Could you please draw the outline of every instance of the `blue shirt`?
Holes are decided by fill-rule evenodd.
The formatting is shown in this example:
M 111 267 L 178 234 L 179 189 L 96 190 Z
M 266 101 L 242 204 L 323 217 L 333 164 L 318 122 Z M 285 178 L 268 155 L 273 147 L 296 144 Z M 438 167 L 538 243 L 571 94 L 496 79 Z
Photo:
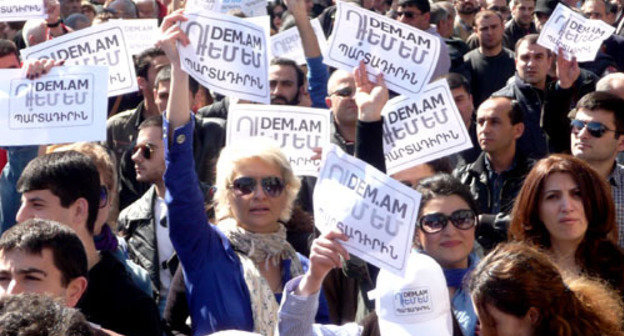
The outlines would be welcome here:
M 20 206 L 20 199 L 21 195 L 17 192 L 16 187 L 17 182 L 23 171 L 28 163 L 38 155 L 38 146 L 12 146 L 4 148 L 7 150 L 7 162 L 0 176 L 0 234 L 7 230 L 15 224 L 15 218 Z
M 165 159 L 167 168 L 164 177 L 167 190 L 165 198 L 169 212 L 170 228 L 169 235 L 183 267 L 189 307 L 192 323 L 193 335 L 206 335 L 222 330 L 234 329 L 248 331 L 253 331 L 253 318 L 249 292 L 245 282 L 241 263 L 225 235 L 208 221 L 204 211 L 204 199 L 194 167 L 192 146 L 194 119 L 190 122 L 175 130 L 170 146 L 168 141 L 169 123 L 164 119 Z M 326 301 L 321 299 L 318 318 L 319 322 L 328 322 L 328 310 Z M 282 264 L 284 271 L 282 281 L 290 279 L 289 268 Z M 300 256 L 304 272 L 308 267 L 308 260 Z
M 451 300 L 452 309 L 457 321 L 464 336 L 475 336 L 475 330 L 478 319 L 473 307 L 471 298 L 466 286 L 460 286 L 455 292 Z M 469 269 L 474 268 L 479 261 L 479 257 L 473 252 L 468 256 Z M 470 272 L 469 271 L 464 281 L 465 283 L 466 278 L 470 276 Z

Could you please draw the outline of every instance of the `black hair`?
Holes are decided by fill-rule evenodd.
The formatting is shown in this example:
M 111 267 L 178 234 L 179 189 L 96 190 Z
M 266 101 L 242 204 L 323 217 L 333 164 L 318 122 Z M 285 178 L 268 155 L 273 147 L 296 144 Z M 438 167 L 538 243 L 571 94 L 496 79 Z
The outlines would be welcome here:
M 475 200 L 468 187 L 465 185 L 458 179 L 449 174 L 441 173 L 421 180 L 415 189 L 421 193 L 421 200 L 419 212 L 419 218 L 422 213 L 422 210 L 429 201 L 437 197 L 444 196 L 449 196 L 456 195 L 466 202 L 472 211 L 476 214 L 478 214 L 478 208 Z
M 539 34 L 528 34 L 518 40 L 515 45 L 516 55 L 517 58 L 519 56 L 518 51 L 521 44 L 525 42 L 529 44 L 527 45 L 532 45 L 537 44 L 538 38 L 539 38 Z M 551 50 L 546 48 L 547 57 L 548 56 L 552 56 L 552 54 Z
M 140 54 L 136 56 L 135 67 L 137 76 L 147 79 L 149 68 L 150 68 L 152 59 L 158 56 L 167 56 L 162 49 L 156 48 L 148 48 L 140 53 Z
M 0 251 L 7 252 L 17 249 L 21 250 L 29 254 L 41 255 L 43 249 L 48 248 L 52 251 L 54 266 L 61 272 L 61 285 L 66 288 L 71 280 L 81 277 L 86 277 L 88 270 L 87 256 L 83 244 L 72 229 L 57 222 L 43 219 L 31 219 L 12 227 L 3 234 L 0 238 Z
M 430 23 L 436 25 L 441 21 L 446 20 L 451 16 L 452 16 L 452 13 L 449 13 L 447 10 L 441 3 L 438 2 L 433 4 L 430 7 Z
M 157 116 L 152 116 L 148 118 L 141 122 L 138 128 L 139 131 L 146 128 L 151 127 L 158 127 L 162 129 L 163 127 L 163 117 L 160 115 L 155 115 Z
M 171 81 L 171 65 L 167 65 L 165 66 L 164 66 L 160 69 L 159 70 L 156 76 L 154 83 L 154 88 L 158 88 L 159 83 L 162 82 L 167 81 Z
M 612 93 L 604 91 L 595 91 L 587 94 L 578 101 L 575 108 L 571 110 L 568 116 L 572 119 L 575 118 L 576 114 L 579 109 L 584 109 L 592 111 L 599 110 L 604 110 L 613 114 L 614 119 L 617 132 L 617 135 L 624 134 L 624 99 Z
M 523 123 L 524 121 L 524 110 L 523 108 L 517 100 L 511 100 L 511 109 L 509 112 L 509 117 L 512 125 L 515 125 L 519 123 Z
M 289 59 L 280 57 L 271 60 L 270 65 L 288 66 L 292 67 L 295 71 L 297 76 L 297 86 L 300 90 L 304 84 L 305 76 L 302 70 L 297 64 L 294 60 Z
M 20 59 L 19 56 L 18 50 L 14 42 L 9 40 L 4 39 L 0 39 L 0 57 L 4 57 L 8 55 L 13 54 L 17 57 L 18 61 Z
M 89 233 L 93 234 L 94 227 L 99 207 L 101 189 L 98 170 L 92 160 L 85 155 L 74 151 L 56 152 L 37 157 L 28 163 L 17 183 L 17 190 L 21 193 L 36 190 L 48 190 L 60 199 L 61 206 L 67 208 L 80 198 L 86 199 L 88 206 L 87 228 Z
M 422 14 L 429 13 L 431 9 L 431 6 L 428 0 L 399 0 L 398 5 L 398 6 L 403 7 L 416 7 L 420 10 Z
M 453 90 L 462 87 L 467 93 L 471 93 L 470 89 L 470 84 L 468 80 L 462 75 L 458 73 L 451 72 L 447 73 L 441 77 L 446 79 L 450 89 Z

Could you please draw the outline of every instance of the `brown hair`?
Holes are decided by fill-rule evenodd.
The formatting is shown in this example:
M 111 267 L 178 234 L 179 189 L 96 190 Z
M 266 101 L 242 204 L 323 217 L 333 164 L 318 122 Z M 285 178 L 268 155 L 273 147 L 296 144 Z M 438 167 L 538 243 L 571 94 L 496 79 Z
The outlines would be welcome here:
M 582 268 L 586 272 L 593 276 L 597 276 L 610 282 L 614 287 L 620 291 L 624 289 L 624 270 L 621 264 L 622 253 L 614 242 L 618 240 L 614 204 L 607 181 L 583 161 L 568 155 L 556 154 L 538 161 L 526 177 L 523 185 L 516 199 L 511 215 L 512 219 L 509 230 L 509 239 L 525 242 L 547 249 L 551 247 L 550 235 L 544 224 L 539 217 L 539 206 L 545 182 L 548 177 L 555 173 L 564 173 L 570 175 L 574 181 L 578 184 L 588 225 L 587 231 L 576 252 L 576 261 Z
M 531 246 L 521 243 L 510 243 L 500 245 L 477 265 L 470 278 L 469 289 L 482 325 L 492 325 L 493 319 L 485 305 L 490 305 L 503 312 L 520 318 L 526 316 L 531 308 L 537 309 L 538 315 L 534 325 L 536 335 L 571 336 L 575 335 L 596 336 L 624 336 L 620 325 L 623 315 L 622 304 L 618 295 L 613 291 L 598 281 L 581 278 L 566 284 L 554 263 L 547 256 Z

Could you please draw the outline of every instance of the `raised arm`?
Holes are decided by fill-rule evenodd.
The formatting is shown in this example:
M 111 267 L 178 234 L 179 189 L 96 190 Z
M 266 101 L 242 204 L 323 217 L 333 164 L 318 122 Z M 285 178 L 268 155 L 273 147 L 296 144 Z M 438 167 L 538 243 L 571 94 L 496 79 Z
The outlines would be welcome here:
M 310 58 L 320 57 L 321 53 L 318 40 L 315 34 L 307 14 L 304 0 L 286 0 L 286 6 L 295 19 L 295 23 L 300 35 L 305 57 Z

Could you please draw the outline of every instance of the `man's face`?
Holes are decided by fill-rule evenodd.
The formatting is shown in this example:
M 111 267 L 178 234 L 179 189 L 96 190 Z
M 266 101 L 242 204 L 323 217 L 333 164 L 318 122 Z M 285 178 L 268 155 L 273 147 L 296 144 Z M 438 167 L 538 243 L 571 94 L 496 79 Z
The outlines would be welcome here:
M 74 13 L 80 13 L 81 11 L 81 0 L 61 0 L 60 3 L 61 16 L 65 18 Z
M 500 14 L 503 19 L 504 23 L 505 22 L 511 17 L 511 12 L 505 0 L 487 0 L 486 3 L 486 9 L 494 11 Z
M 512 13 L 514 18 L 520 25 L 525 26 L 529 26 L 533 18 L 533 14 L 535 6 L 535 1 L 529 0 L 518 0 L 512 9 Z
M 498 16 L 494 15 L 482 17 L 476 22 L 476 33 L 479 39 L 481 47 L 485 49 L 493 49 L 501 46 L 503 37 L 503 24 L 501 20 Z
M 511 109 L 511 105 L 509 100 L 505 98 L 494 98 L 489 99 L 482 103 L 477 112 L 476 127 L 479 144 L 482 150 L 488 154 L 495 155 L 509 151 L 516 140 L 522 134 L 523 128 L 522 122 L 513 126 L 508 114 Z
M 601 1 L 596 1 L 588 0 L 582 5 L 581 9 L 584 15 L 588 18 L 596 20 L 601 20 L 605 21 L 606 17 L 606 8 L 605 4 Z
M 271 93 L 271 105 L 297 105 L 299 101 L 299 97 L 301 90 L 297 85 L 297 73 L 291 66 L 285 65 L 271 65 L 269 71 L 269 81 Z
M 158 17 L 158 13 L 157 9 L 156 4 L 155 2 L 146 1 L 143 1 L 135 3 L 138 11 L 138 17 L 142 19 L 145 18 L 156 18 Z
M 453 3 L 458 13 L 467 15 L 472 14 L 473 14 L 479 11 L 479 6 L 476 0 L 457 0 Z
M 327 99 L 327 104 L 332 112 L 338 125 L 355 126 L 358 118 L 358 112 L 357 107 L 353 98 L 355 93 L 355 81 L 353 75 L 350 73 L 345 71 L 338 74 L 339 77 L 333 79 L 330 88 L 328 88 L 329 96 Z
M 21 249 L 15 248 L 8 251 L 0 251 L 0 297 L 11 295 L 16 295 L 22 293 L 34 293 L 43 294 L 57 298 L 61 298 L 65 299 L 67 294 L 67 287 L 62 285 L 62 273 L 55 265 L 53 259 L 53 251 L 49 248 L 45 248 L 41 250 L 41 255 L 29 253 Z
M 459 111 L 466 126 L 469 127 L 471 122 L 474 111 L 473 99 L 471 94 L 469 94 L 463 87 L 459 87 L 451 90 L 455 103 Z
M 162 137 L 162 129 L 158 127 L 147 127 L 139 131 L 137 139 L 137 146 L 135 151 L 132 156 L 135 166 L 137 181 L 148 183 L 158 183 L 162 180 L 165 170 L 164 149 L 164 145 Z M 144 157 L 147 151 L 149 158 Z
M 430 17 L 430 13 L 422 13 L 420 9 L 415 6 L 399 6 L 397 13 L 398 14 L 397 19 L 400 22 L 404 23 L 421 30 L 425 30 L 429 29 L 430 24 L 429 23 Z
M 44 190 L 34 190 L 23 192 L 21 199 L 21 206 L 16 216 L 16 221 L 20 223 L 33 218 L 37 218 L 53 220 L 76 229 L 74 225 L 76 221 L 76 202 L 65 209 L 61 204 L 60 198 L 52 193 L 48 188 Z
M 11 53 L 4 56 L 0 57 L 0 69 L 16 69 L 20 68 L 20 64 L 19 60 L 15 54 Z
M 607 131 L 600 137 L 591 136 L 586 127 L 577 132 L 573 130 L 571 133 L 571 151 L 574 156 L 583 160 L 591 164 L 595 163 L 614 162 L 617 153 L 624 150 L 624 136 L 618 135 L 611 131 Z M 601 110 L 596 110 L 592 111 L 585 109 L 580 109 L 576 114 L 575 119 L 585 122 L 597 122 L 603 124 L 608 130 L 616 130 L 615 120 L 612 112 Z
M 524 80 L 527 83 L 539 87 L 544 85 L 552 60 L 546 48 L 539 45 L 525 42 L 520 44 L 520 45 L 516 51 L 516 70 L 520 78 Z
M 158 85 L 154 90 L 154 97 L 156 105 L 161 115 L 166 109 L 169 97 L 170 81 L 163 81 L 161 80 Z
M 550 16 L 550 15 L 545 13 L 539 12 L 534 12 L 534 23 L 538 32 L 541 32 L 542 29 L 548 20 Z

